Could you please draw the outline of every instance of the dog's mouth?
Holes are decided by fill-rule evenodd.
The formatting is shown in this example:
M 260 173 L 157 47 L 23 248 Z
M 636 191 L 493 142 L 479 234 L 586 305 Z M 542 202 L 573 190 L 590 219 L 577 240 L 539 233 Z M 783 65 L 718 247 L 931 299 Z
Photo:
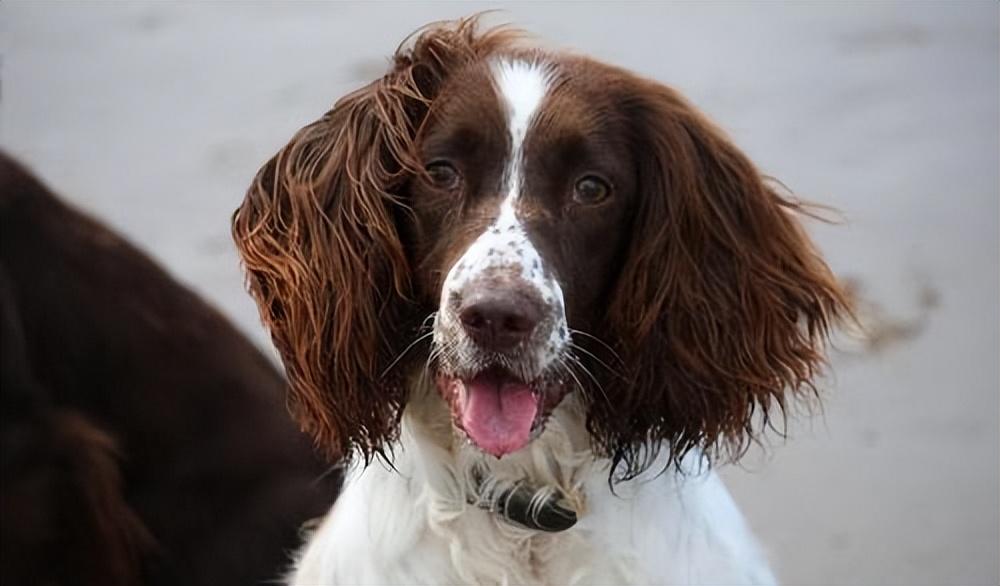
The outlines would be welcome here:
M 523 448 L 543 430 L 545 419 L 562 398 L 567 387 L 560 381 L 541 379 L 527 383 L 503 367 L 490 367 L 468 378 L 439 373 L 436 378 L 439 391 L 450 405 L 454 425 L 466 434 L 469 439 L 480 449 L 498 458 Z

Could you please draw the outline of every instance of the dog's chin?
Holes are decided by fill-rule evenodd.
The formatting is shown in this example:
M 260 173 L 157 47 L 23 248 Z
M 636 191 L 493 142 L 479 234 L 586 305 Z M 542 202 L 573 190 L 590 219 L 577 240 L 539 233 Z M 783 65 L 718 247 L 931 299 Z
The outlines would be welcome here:
M 521 450 L 543 432 L 547 417 L 569 389 L 564 382 L 543 377 L 530 381 L 524 381 L 505 368 L 493 366 L 464 377 L 439 371 L 435 377 L 438 390 L 448 403 L 455 428 L 469 439 L 471 443 L 484 452 L 498 458 Z

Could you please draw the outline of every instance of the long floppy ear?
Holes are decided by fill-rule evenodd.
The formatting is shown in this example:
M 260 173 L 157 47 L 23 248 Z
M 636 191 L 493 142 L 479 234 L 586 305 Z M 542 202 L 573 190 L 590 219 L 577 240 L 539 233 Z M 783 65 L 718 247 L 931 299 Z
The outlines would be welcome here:
M 407 209 L 400 187 L 423 168 L 414 153 L 413 138 L 448 72 L 503 46 L 513 34 L 499 29 L 477 34 L 477 18 L 438 25 L 419 34 L 411 49 L 397 51 L 389 74 L 340 100 L 323 117 L 302 129 L 258 173 L 233 221 L 233 235 L 247 272 L 249 287 L 283 360 L 290 385 L 289 404 L 294 416 L 330 457 L 346 456 L 357 450 L 368 460 L 395 437 L 405 396 L 400 373 L 383 373 L 405 346 L 413 305 L 408 299 L 410 292 L 410 266 L 394 220 Z
M 638 472 L 649 460 L 651 445 L 666 439 L 675 459 L 697 446 L 713 456 L 722 450 L 738 457 L 752 437 L 755 412 L 767 423 L 769 410 L 777 404 L 783 414 L 789 395 L 816 394 L 812 381 L 823 365 L 826 337 L 839 318 L 850 313 L 844 293 L 797 219 L 802 205 L 780 197 L 752 164 L 717 128 L 670 88 L 639 79 L 626 106 L 633 124 L 633 139 L 639 163 L 639 202 L 630 248 L 608 317 L 625 363 L 626 377 L 612 383 L 621 402 L 609 409 L 594 400 L 590 424 L 597 437 L 603 437 L 625 476 Z

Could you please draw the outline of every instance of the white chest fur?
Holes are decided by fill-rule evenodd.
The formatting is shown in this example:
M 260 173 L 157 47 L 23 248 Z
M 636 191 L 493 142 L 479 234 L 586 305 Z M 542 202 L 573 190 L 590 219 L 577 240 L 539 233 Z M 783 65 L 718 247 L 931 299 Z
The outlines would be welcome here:
M 310 539 L 297 562 L 290 581 L 293 585 L 370 584 L 771 584 L 775 581 L 766 561 L 725 487 L 713 472 L 685 475 L 670 471 L 657 475 L 657 467 L 636 479 L 609 489 L 607 461 L 593 460 L 574 467 L 578 477 L 556 480 L 563 486 L 572 485 L 581 505 L 578 524 L 560 533 L 543 533 L 519 528 L 489 512 L 468 504 L 462 496 L 461 455 L 452 457 L 449 466 L 442 463 L 450 457 L 442 450 L 426 452 L 433 443 L 408 414 L 404 419 L 402 439 L 396 450 L 395 471 L 379 463 L 350 472 L 343 494 Z M 568 418 L 564 413 L 526 450 L 518 470 L 530 472 L 532 464 L 570 450 L 567 435 L 557 422 Z

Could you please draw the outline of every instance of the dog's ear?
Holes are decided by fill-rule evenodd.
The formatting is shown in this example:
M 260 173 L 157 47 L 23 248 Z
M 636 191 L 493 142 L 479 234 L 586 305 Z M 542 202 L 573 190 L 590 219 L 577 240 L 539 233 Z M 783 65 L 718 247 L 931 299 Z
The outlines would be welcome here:
M 766 424 L 771 407 L 785 408 L 790 395 L 814 394 L 813 380 L 823 364 L 826 336 L 839 317 L 850 313 L 844 293 L 798 221 L 802 206 L 779 195 L 746 157 L 722 133 L 672 89 L 636 78 L 627 105 L 639 174 L 638 205 L 631 245 L 609 312 L 610 326 L 626 364 L 626 377 L 611 383 L 618 399 L 612 409 L 594 400 L 590 425 L 595 436 L 609 439 L 608 449 L 626 465 L 625 474 L 640 470 L 650 442 L 667 440 L 675 458 L 698 446 L 713 456 L 725 447 L 738 456 L 754 434 L 753 415 L 760 414 Z
M 475 18 L 433 27 L 419 34 L 410 49 L 398 51 L 389 74 L 338 101 L 323 117 L 305 127 L 259 171 L 233 220 L 233 235 L 247 272 L 249 288 L 284 362 L 290 386 L 289 403 L 294 416 L 331 458 L 348 455 L 356 450 L 368 459 L 395 436 L 405 396 L 400 375 L 385 372 L 406 344 L 411 279 L 410 268 L 395 220 L 408 209 L 400 189 L 411 175 L 423 171 L 414 151 L 413 140 L 432 102 L 451 71 L 502 47 L 513 35 L 499 29 L 479 34 Z

